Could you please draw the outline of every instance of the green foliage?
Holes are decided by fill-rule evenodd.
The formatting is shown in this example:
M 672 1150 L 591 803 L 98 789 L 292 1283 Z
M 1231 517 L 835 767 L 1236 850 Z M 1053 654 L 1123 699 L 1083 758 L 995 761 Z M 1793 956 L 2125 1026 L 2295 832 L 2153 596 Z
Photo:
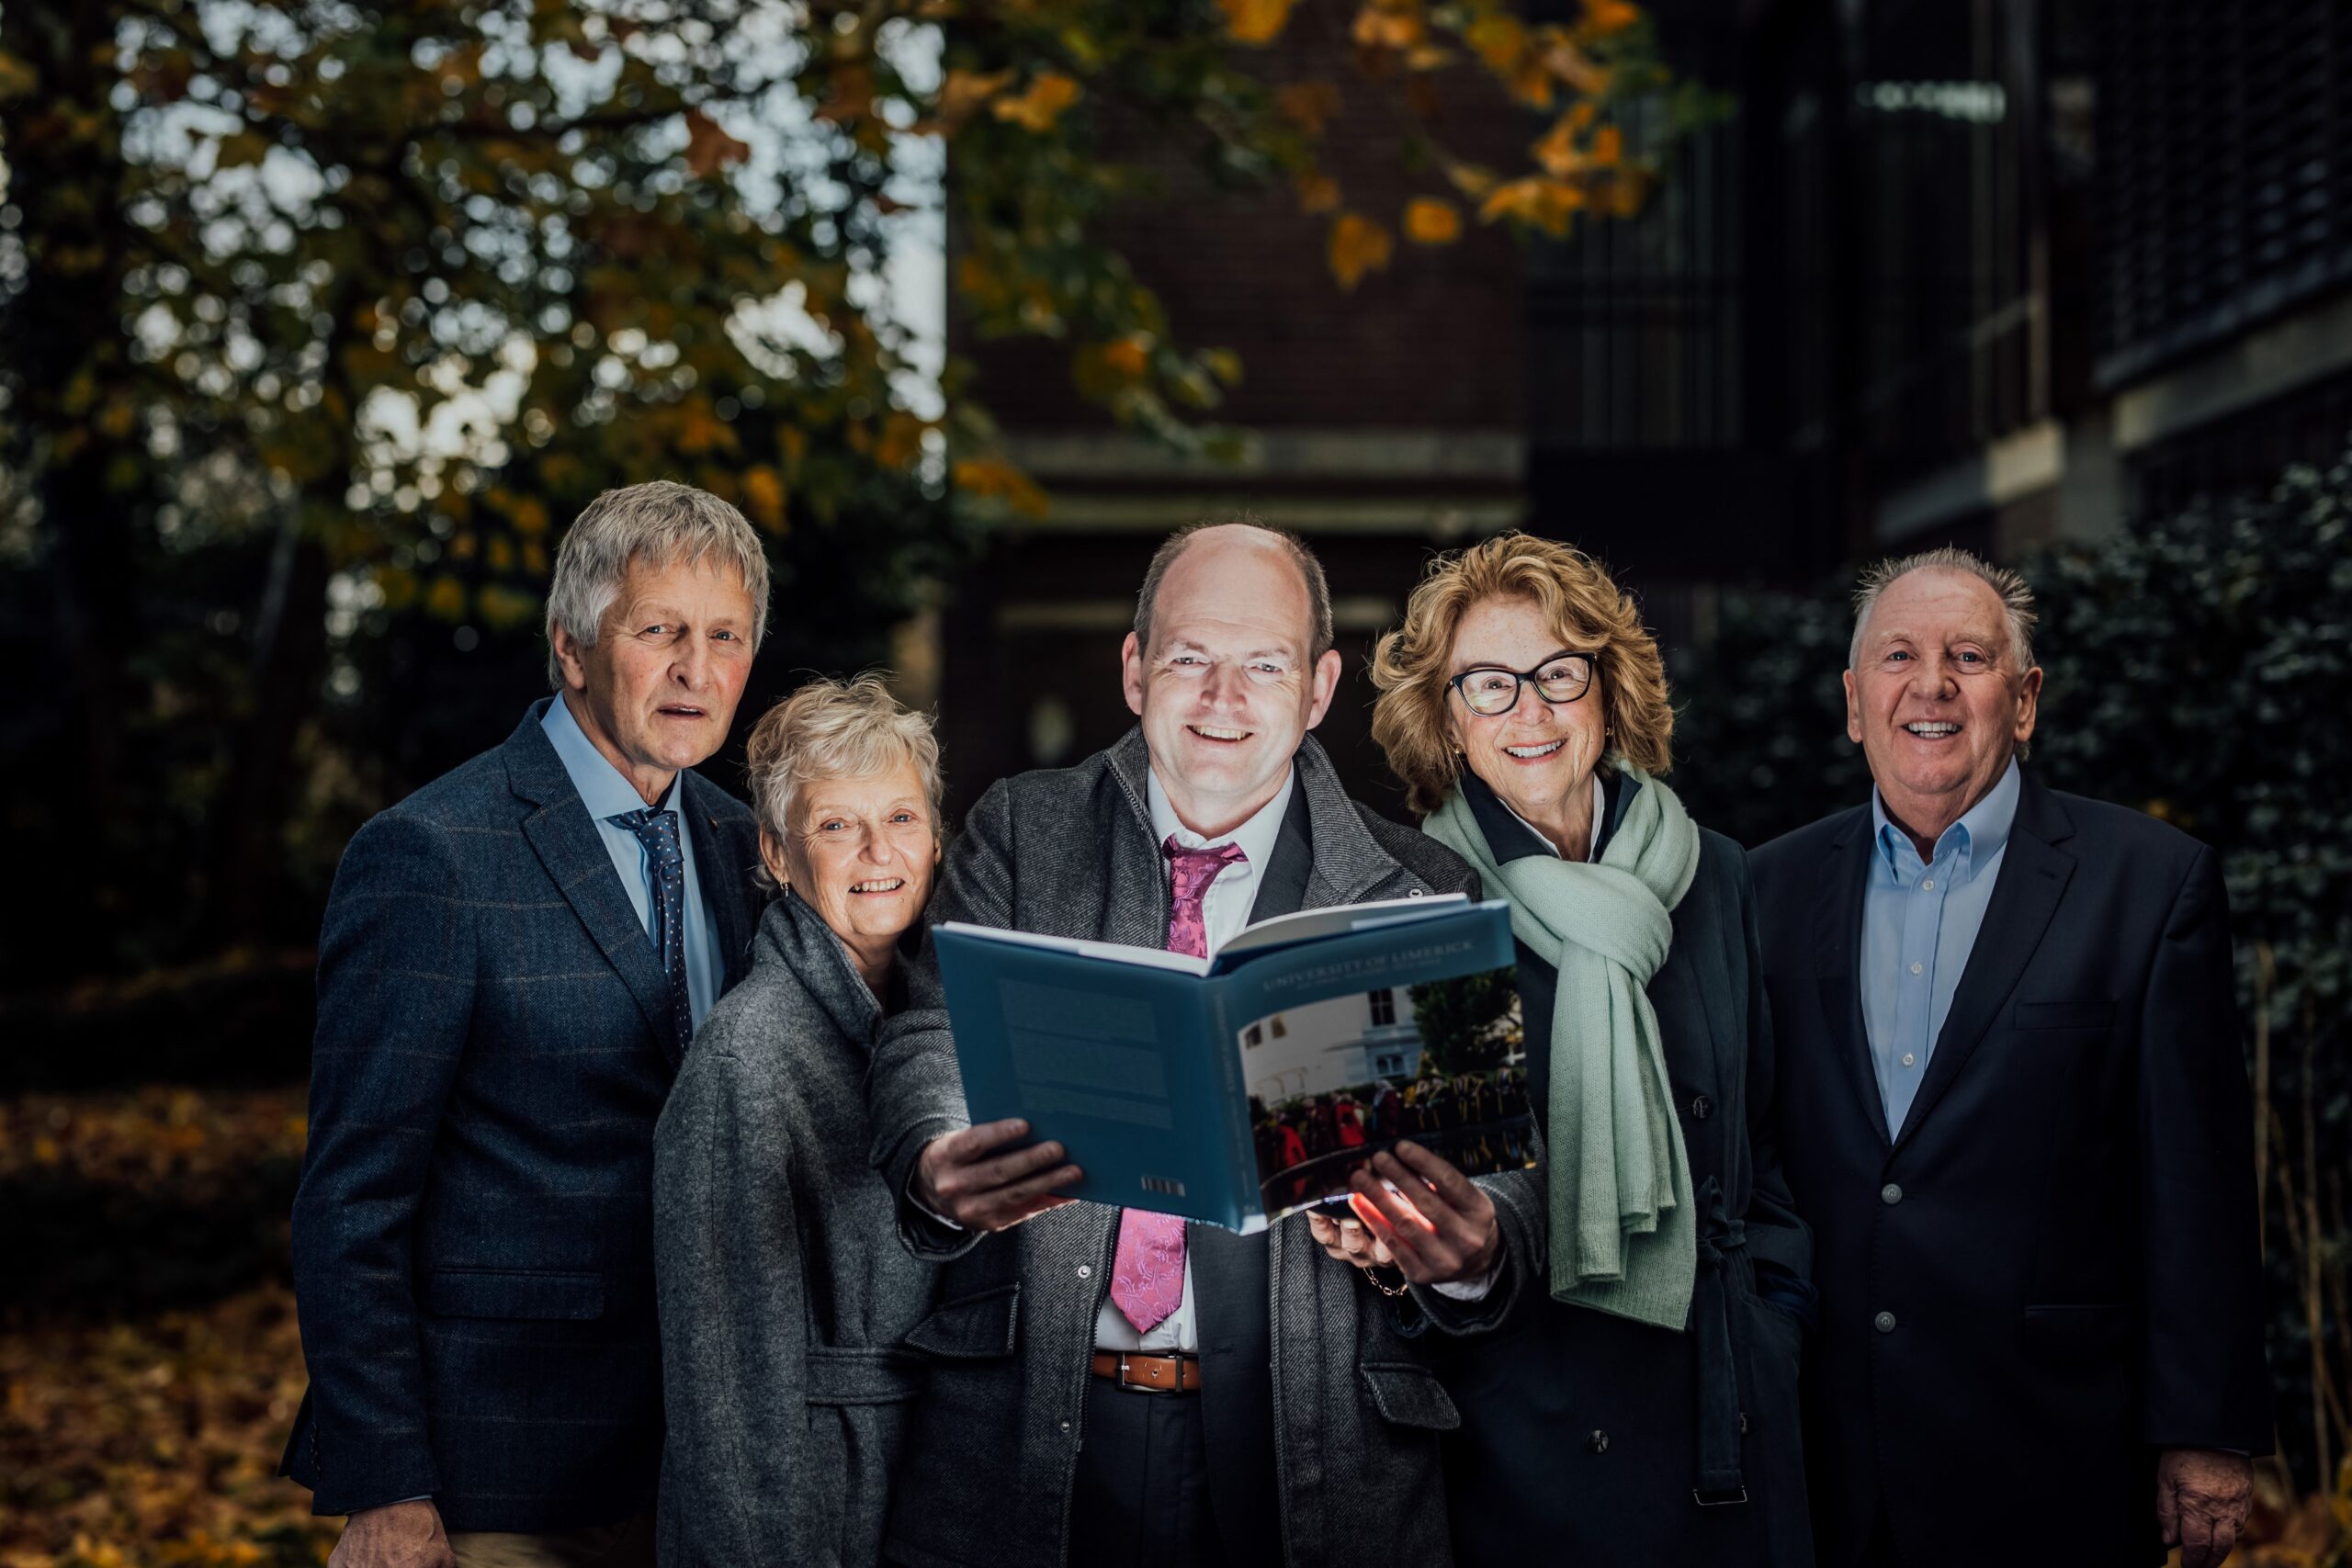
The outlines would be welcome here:
M 2240 995 L 2264 1131 L 2262 1173 L 2275 1315 L 2271 1365 L 2282 1380 L 2281 1430 L 2307 1483 L 2352 1444 L 2352 1305 L 2345 1283 L 2352 1246 L 2346 1185 L 2352 1168 L 2352 728 L 2344 722 L 2352 684 L 2352 455 L 2329 469 L 2292 468 L 2271 493 L 2122 529 L 2094 547 L 2046 552 L 2023 563 L 2041 606 L 2035 649 L 2046 675 L 2031 765 L 2052 786 L 2148 810 L 2219 850 L 2228 880 Z M 1851 621 L 1839 592 L 1813 596 L 1740 595 L 1723 605 L 1718 640 L 1687 679 L 1676 784 L 1696 817 L 1753 844 L 1869 796 L 1867 769 L 1844 735 L 1838 681 Z M 2334 1384 L 2333 1404 L 2318 1415 L 2312 1389 Z
M 889 636 L 989 519 L 1046 500 L 1004 457 L 964 363 L 929 373 L 888 276 L 894 254 L 954 246 L 953 308 L 978 336 L 1039 335 L 1067 344 L 1077 387 L 1128 424 L 1218 450 L 1198 425 L 1242 371 L 1230 350 L 1193 348 L 1102 231 L 1173 148 L 1239 186 L 1284 182 L 1331 224 L 1331 266 L 1347 286 L 1390 261 L 1393 222 L 1424 246 L 1457 238 L 1467 197 L 1486 220 L 1555 230 L 1573 212 L 1630 212 L 1651 184 L 1654 150 L 1627 148 L 1611 106 L 1672 92 L 1639 6 L 1596 0 L 1558 22 L 1525 26 L 1498 1 L 1367 0 L 1292 38 L 1293 0 L 91 0 L 0 6 L 0 637 L 42 695 L 6 738 L 53 761 L 0 787 L 0 822 L 37 851 L 19 874 L 60 891 L 41 937 L 0 957 L 9 985 L 174 961 L 236 943 L 308 941 L 327 871 L 356 819 L 511 727 L 558 534 L 597 491 L 655 476 L 686 480 L 737 502 L 770 537 L 778 589 L 766 667 L 842 669 L 887 658 Z M 1425 186 L 1402 215 L 1346 211 L 1321 154 L 1344 78 L 1390 107 Z M 1550 120 L 1522 170 L 1475 168 L 1438 139 L 1446 96 L 1484 93 Z
M 1411 987 L 1414 1019 L 1428 1055 L 1422 1070 L 1448 1074 L 1479 1070 L 1498 1066 L 1520 1043 L 1516 1009 L 1519 999 L 1511 971 L 1504 969 L 1421 984 Z

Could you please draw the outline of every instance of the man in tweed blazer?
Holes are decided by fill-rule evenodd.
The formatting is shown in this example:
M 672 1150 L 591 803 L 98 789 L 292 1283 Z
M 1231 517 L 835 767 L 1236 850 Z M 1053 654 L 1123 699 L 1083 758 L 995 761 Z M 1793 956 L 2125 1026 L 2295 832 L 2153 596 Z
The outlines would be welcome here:
M 755 915 L 756 830 L 749 810 L 689 770 L 723 743 L 763 626 L 768 577 L 759 540 L 734 507 L 686 486 L 657 482 L 600 496 L 562 542 L 548 609 L 555 698 L 536 703 L 511 738 L 374 818 L 354 838 L 339 868 L 322 931 L 308 1153 L 292 1220 L 294 1273 L 310 1385 L 285 1456 L 286 1472 L 313 1489 L 317 1512 L 353 1516 L 333 1560 L 337 1568 L 652 1562 L 650 1514 L 663 1437 L 650 1217 L 652 1133 L 694 1025 L 744 967 Z
M 1448 1553 L 1436 1434 L 1458 1423 L 1447 1395 L 1414 1359 L 1360 1272 L 1329 1259 L 1300 1224 L 1246 1237 L 1202 1225 L 1182 1226 L 1182 1292 L 1160 1267 L 1157 1305 L 1136 1309 L 1132 1211 L 1057 1201 L 1051 1190 L 1075 1179 L 1056 1145 L 1003 1154 L 1028 1131 L 1017 1122 L 969 1128 L 935 964 L 927 955 L 910 969 L 910 1006 L 884 1025 L 868 1079 L 877 1167 L 899 1194 L 903 1235 L 918 1255 L 949 1258 L 939 1309 L 908 1337 L 930 1363 L 885 1544 L 890 1560 L 911 1564 L 1242 1564 L 1309 1568 L 1444 1563 Z M 1296 539 L 1247 522 L 1183 531 L 1165 544 L 1148 572 L 1125 653 L 1126 698 L 1142 723 L 1111 749 L 1070 769 L 1028 773 L 990 788 L 948 855 L 932 918 L 1155 947 L 1203 939 L 1212 950 L 1250 919 L 1350 902 L 1476 888 L 1475 875 L 1448 851 L 1351 803 L 1307 730 L 1323 716 L 1340 674 L 1322 571 Z M 1172 893 L 1171 867 L 1191 854 L 1223 862 L 1202 892 Z

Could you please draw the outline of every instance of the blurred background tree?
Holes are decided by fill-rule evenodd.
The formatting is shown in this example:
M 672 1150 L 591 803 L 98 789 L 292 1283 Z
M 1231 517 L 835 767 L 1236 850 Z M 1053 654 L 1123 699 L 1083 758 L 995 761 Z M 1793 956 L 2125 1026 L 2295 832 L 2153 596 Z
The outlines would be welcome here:
M 0 961 L 0 992 L 306 944 L 341 844 L 363 817 L 504 733 L 538 679 L 540 601 L 559 531 L 600 490 L 662 475 L 734 500 L 775 541 L 774 637 L 746 716 L 800 670 L 875 663 L 990 514 L 1047 501 L 997 449 L 967 367 L 941 363 L 934 286 L 987 337 L 1025 333 L 1066 343 L 1078 388 L 1129 423 L 1193 445 L 1239 356 L 1193 347 L 1094 227 L 1149 183 L 1098 153 L 1102 116 L 1143 117 L 1237 184 L 1286 182 L 1327 222 L 1336 286 L 1392 262 L 1396 237 L 1444 245 L 1473 218 L 1559 232 L 1577 212 L 1632 212 L 1654 177 L 1609 121 L 1613 100 L 1670 91 L 1637 6 L 1593 0 L 1570 22 L 1533 28 L 1494 3 L 1034 0 L 1020 4 L 484 0 L 107 0 L 0 6 L 0 611 L 27 692 L 0 729 L 17 757 L 1 808 L 46 914 Z M 1343 83 L 1391 103 L 1429 188 L 1396 212 L 1354 211 L 1317 155 Z M 1438 130 L 1438 83 L 1467 73 L 1527 108 L 1532 142 L 1524 168 L 1486 168 L 1451 152 Z M 1277 86 L 1253 71 L 1253 51 L 1297 26 L 1329 39 L 1329 74 Z

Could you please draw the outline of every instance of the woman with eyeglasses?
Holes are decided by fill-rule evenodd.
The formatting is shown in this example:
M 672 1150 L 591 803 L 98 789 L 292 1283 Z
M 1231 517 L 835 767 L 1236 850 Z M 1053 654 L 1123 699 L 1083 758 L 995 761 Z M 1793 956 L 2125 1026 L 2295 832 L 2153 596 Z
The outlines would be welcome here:
M 1811 1303 L 1808 1232 L 1792 1211 L 1775 1145 L 1770 1032 L 1746 856 L 1735 842 L 1694 825 L 1667 784 L 1672 716 L 1659 649 L 1607 571 L 1569 547 L 1511 533 L 1438 559 L 1376 652 L 1374 732 L 1430 834 L 1479 869 L 1487 894 L 1513 905 L 1525 1076 L 1544 1143 L 1536 1167 L 1467 1182 L 1441 1158 L 1407 1143 L 1358 1181 L 1351 1219 L 1310 1221 L 1327 1248 L 1393 1292 L 1462 1414 L 1446 1449 L 1447 1502 L 1457 1561 L 1467 1568 L 1550 1561 L 1611 1565 L 1811 1564 L 1798 1407 L 1799 1358 Z

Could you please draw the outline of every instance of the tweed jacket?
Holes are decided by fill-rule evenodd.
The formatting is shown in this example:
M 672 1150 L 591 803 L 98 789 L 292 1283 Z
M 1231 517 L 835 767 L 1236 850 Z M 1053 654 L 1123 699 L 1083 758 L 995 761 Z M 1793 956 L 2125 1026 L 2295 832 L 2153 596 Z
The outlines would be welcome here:
M 1062 1568 L 1096 1318 L 1108 1289 L 1118 1211 L 1091 1203 L 1065 1205 L 993 1237 L 945 1232 L 903 1199 L 918 1154 L 928 1140 L 967 1122 L 936 965 L 927 954 L 910 969 L 910 1007 L 882 1027 L 868 1085 L 877 1167 L 899 1195 L 901 1229 L 912 1249 L 949 1257 L 938 1311 L 909 1337 L 932 1360 L 885 1546 L 892 1559 L 919 1566 L 986 1563 Z M 1327 1258 L 1302 1223 L 1286 1222 L 1254 1238 L 1203 1233 L 1219 1246 L 1196 1248 L 1195 1271 L 1213 1487 L 1265 1484 L 1267 1517 L 1227 1554 L 1290 1568 L 1358 1568 L 1379 1563 L 1442 1564 L 1449 1561 L 1436 1434 L 1457 1422 L 1452 1404 L 1352 1269 Z M 949 855 L 931 917 L 1145 946 L 1164 942 L 1170 899 L 1146 801 L 1148 756 L 1139 729 L 1075 768 L 1025 773 L 990 787 Z M 1300 908 L 1476 888 L 1476 875 L 1449 851 L 1349 801 L 1319 745 L 1308 738 L 1295 759 L 1312 853 Z M 1256 1305 L 1203 1282 L 1212 1262 L 1259 1290 Z
M 292 1264 L 310 1385 L 283 1461 L 328 1515 L 430 1495 L 451 1530 L 543 1531 L 612 1521 L 645 1507 L 657 1480 L 662 1419 L 654 1302 L 651 1172 L 654 1125 L 687 1043 L 675 1037 L 668 979 L 583 804 L 541 727 L 542 701 L 506 740 L 373 818 L 355 836 L 340 864 L 322 929 L 308 1151 L 292 1215 Z M 730 979 L 741 975 L 754 918 L 755 825 L 748 809 L 690 771 L 680 775 L 680 804 Z
M 763 912 L 749 976 L 706 1019 L 656 1130 L 654 1182 L 656 1255 L 668 1420 L 660 1506 L 660 1557 L 666 1568 L 788 1563 L 866 1568 L 877 1562 L 891 1475 L 921 1367 L 898 1341 L 932 1310 L 937 1269 L 899 1245 L 889 1192 L 865 1162 L 865 1067 L 884 1010 L 822 918 L 789 891 Z

